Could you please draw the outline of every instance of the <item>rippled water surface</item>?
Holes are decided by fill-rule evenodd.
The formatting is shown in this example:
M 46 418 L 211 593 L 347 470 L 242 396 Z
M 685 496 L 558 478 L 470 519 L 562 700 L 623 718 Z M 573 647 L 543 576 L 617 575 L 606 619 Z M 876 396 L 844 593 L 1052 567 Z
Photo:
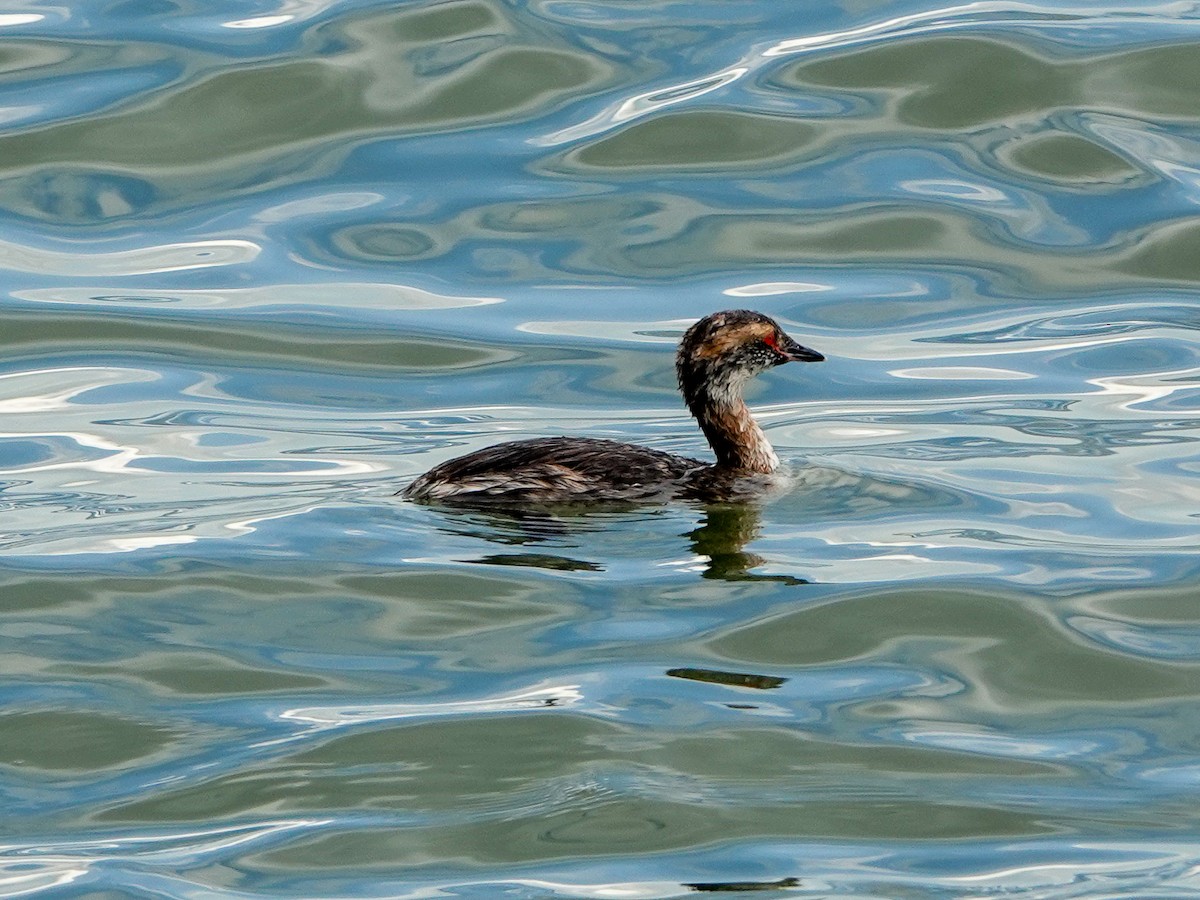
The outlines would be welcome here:
M 1200 480 L 1197 328 L 1200 324 L 1200 8 L 1190 3 L 891 3 L 267 0 L 82 0 L 66 4 L 7 3 L 0 18 L 0 896 L 666 898 L 729 890 L 765 897 L 1188 897 L 1200 895 Z M 762 503 L 509 516 L 413 506 L 393 494 L 431 464 L 506 437 L 569 433 L 620 438 L 697 456 L 708 452 L 673 389 L 672 346 L 689 321 L 726 306 L 762 309 L 829 361 L 784 367 L 756 381 L 751 401 L 794 478 Z

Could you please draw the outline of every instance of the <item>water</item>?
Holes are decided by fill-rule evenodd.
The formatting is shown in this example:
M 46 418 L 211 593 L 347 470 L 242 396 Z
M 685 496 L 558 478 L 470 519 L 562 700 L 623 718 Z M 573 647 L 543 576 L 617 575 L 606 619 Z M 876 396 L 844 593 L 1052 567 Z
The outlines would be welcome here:
M 737 889 L 759 897 L 1187 897 L 1200 895 L 1200 611 L 1197 607 L 1200 118 L 1195 101 L 1200 11 L 1195 5 L 641 2 L 84 2 L 9 5 L 0 16 L 0 639 L 0 896 L 661 898 Z M 615 437 L 699 456 L 705 448 L 674 393 L 671 348 L 686 324 L 717 308 L 765 310 L 830 361 L 779 368 L 756 382 L 751 401 L 795 478 L 788 491 L 755 504 L 520 518 L 415 507 L 392 496 L 408 479 L 444 458 L 508 437 L 566 433 Z

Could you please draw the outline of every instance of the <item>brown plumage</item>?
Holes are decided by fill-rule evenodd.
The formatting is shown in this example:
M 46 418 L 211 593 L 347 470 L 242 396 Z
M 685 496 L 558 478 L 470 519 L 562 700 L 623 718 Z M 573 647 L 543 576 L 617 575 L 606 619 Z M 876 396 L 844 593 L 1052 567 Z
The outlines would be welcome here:
M 741 397 L 744 384 L 762 371 L 789 361 L 821 361 L 824 356 L 795 342 L 769 317 L 749 310 L 730 310 L 706 316 L 687 330 L 680 343 L 676 358 L 677 379 L 685 401 L 716 455 L 715 464 L 622 442 L 590 438 L 554 437 L 515 441 L 497 445 L 441 463 L 411 483 L 401 494 L 409 500 L 460 504 L 515 505 L 611 501 L 642 501 L 684 495 L 718 498 L 733 492 L 738 479 L 775 472 L 780 462 Z

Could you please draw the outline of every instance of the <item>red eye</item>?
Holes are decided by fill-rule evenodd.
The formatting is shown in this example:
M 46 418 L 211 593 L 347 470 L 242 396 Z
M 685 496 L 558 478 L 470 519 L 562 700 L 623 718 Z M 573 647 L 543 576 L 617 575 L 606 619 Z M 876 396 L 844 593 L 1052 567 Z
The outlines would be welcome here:
M 779 348 L 775 334 L 769 333 L 762 338 L 763 342 L 770 348 L 778 352 Z

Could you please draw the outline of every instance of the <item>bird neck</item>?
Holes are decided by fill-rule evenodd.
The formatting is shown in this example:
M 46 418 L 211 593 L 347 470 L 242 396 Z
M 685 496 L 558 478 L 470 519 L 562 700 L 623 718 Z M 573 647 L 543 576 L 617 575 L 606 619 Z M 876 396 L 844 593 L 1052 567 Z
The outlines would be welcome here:
M 749 474 L 770 474 L 779 468 L 779 460 L 762 429 L 754 419 L 744 401 L 742 394 L 743 378 L 732 377 L 705 383 L 695 391 L 684 391 L 688 406 L 717 457 L 717 466 Z

